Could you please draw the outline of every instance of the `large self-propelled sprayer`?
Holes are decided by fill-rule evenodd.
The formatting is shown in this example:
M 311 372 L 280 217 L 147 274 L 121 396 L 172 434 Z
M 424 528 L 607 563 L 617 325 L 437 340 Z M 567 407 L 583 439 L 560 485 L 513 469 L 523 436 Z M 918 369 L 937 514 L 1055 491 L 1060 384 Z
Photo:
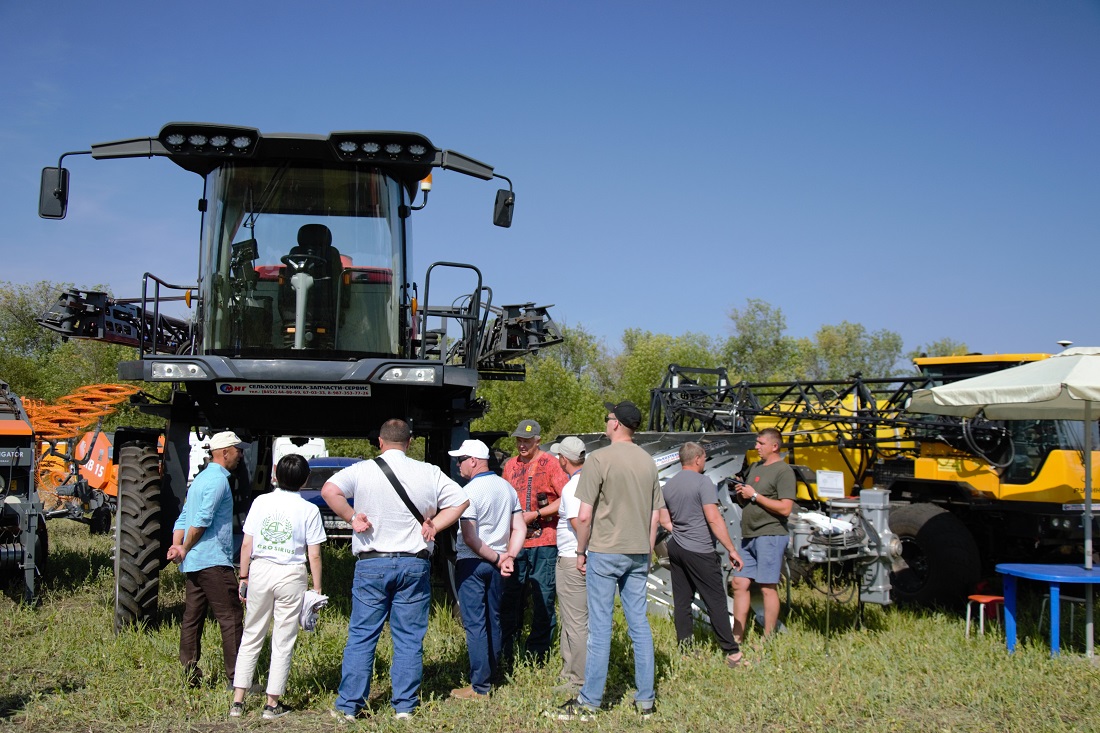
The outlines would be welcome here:
M 197 281 L 180 286 L 146 273 L 140 298 L 119 301 L 99 292 L 67 291 L 39 322 L 69 337 L 98 339 L 135 346 L 135 359 L 118 364 L 121 379 L 171 386 L 167 401 L 140 392 L 136 400 L 143 412 L 163 418 L 164 430 L 117 428 L 114 441 L 120 488 L 116 525 L 116 626 L 148 620 L 156 613 L 159 583 L 173 524 L 185 498 L 191 431 L 233 429 L 251 442 L 247 472 L 237 477 L 238 517 L 246 511 L 251 495 L 268 489 L 274 436 L 368 437 L 389 417 L 404 417 L 425 440 L 426 460 L 449 467 L 447 452 L 467 436 L 469 423 L 487 409 L 474 395 L 479 379 L 523 379 L 524 368 L 514 360 L 562 339 L 546 308 L 530 303 L 497 306 L 476 265 L 450 261 L 430 264 L 419 288 L 412 278 L 409 249 L 411 216 L 426 205 L 431 173 L 440 168 L 487 180 L 501 177 L 488 165 L 434 145 L 422 134 L 403 132 L 351 131 L 325 135 L 265 134 L 254 128 L 173 122 L 154 136 L 93 145 L 89 152 L 94 159 L 163 157 L 203 178 Z M 60 165 L 43 170 L 39 213 L 46 218 L 64 217 L 68 199 L 68 173 Z M 514 196 L 510 184 L 498 192 L 493 217 L 498 226 L 510 226 Z M 195 308 L 190 319 L 167 315 L 176 300 Z M 440 281 L 466 283 L 437 301 Z
M 862 528 L 862 535 L 840 532 L 804 512 L 790 520 L 789 560 L 796 565 L 844 557 L 846 543 L 863 546 L 850 552 L 888 559 L 891 599 L 921 603 L 959 603 L 996 561 L 1051 561 L 1079 555 L 1084 533 L 1081 516 L 1084 488 L 1083 438 L 1081 423 L 1045 420 L 995 422 L 917 414 L 905 410 L 913 391 L 1044 358 L 1044 353 L 917 358 L 918 374 L 885 378 L 731 384 L 725 370 L 670 366 L 663 384 L 652 392 L 649 430 L 740 432 L 775 427 L 785 436 L 786 458 L 799 475 L 799 503 L 803 510 L 824 510 L 825 516 L 847 520 L 858 505 L 863 516 L 876 516 L 876 510 L 864 510 L 868 492 L 888 492 L 888 534 L 881 525 Z M 822 481 L 834 485 L 836 499 L 828 498 Z M 1093 472 L 1100 468 L 1100 458 L 1093 456 Z

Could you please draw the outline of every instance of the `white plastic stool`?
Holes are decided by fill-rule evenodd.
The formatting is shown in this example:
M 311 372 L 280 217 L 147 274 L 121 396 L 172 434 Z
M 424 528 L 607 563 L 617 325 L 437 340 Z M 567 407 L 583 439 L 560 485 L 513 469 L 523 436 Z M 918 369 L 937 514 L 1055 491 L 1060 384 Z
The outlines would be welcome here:
M 1084 606 L 1086 603 L 1086 599 L 1081 597 L 1069 596 L 1061 592 L 1059 595 L 1061 603 L 1070 603 L 1070 637 L 1072 638 L 1074 634 L 1075 620 L 1075 606 L 1080 605 Z M 1048 610 L 1050 598 L 1050 594 L 1048 593 L 1043 596 L 1039 621 L 1039 629 L 1044 628 L 1044 620 Z

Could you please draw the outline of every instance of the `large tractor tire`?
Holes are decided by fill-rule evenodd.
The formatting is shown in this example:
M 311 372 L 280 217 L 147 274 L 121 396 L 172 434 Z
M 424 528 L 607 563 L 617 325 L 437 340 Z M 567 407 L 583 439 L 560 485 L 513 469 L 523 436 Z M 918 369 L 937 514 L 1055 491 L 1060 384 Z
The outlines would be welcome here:
M 159 575 L 167 550 L 162 546 L 160 512 L 161 475 L 159 468 L 160 458 L 155 445 L 130 443 L 122 447 L 119 456 L 119 479 L 118 508 L 115 519 L 116 533 L 115 564 L 115 628 L 117 632 L 128 626 L 151 623 L 156 616 L 159 590 Z
M 900 539 L 902 546 L 902 556 L 895 561 L 891 579 L 894 600 L 901 603 L 931 606 L 952 606 L 961 604 L 980 578 L 981 565 L 978 548 L 968 529 L 957 516 L 938 506 L 926 502 L 892 507 L 889 520 L 891 529 Z
M 460 620 L 458 591 L 456 571 L 457 561 L 457 532 L 454 527 L 437 534 L 435 541 L 435 550 L 431 559 L 433 585 L 442 588 L 446 602 L 450 607 L 455 618 Z

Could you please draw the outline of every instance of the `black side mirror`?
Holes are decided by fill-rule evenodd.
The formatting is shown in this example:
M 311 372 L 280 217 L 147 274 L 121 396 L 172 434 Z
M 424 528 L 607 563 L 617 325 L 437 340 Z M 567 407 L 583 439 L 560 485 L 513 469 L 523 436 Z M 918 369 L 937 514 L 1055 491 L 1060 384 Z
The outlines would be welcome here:
M 66 168 L 48 167 L 42 170 L 40 187 L 39 214 L 40 218 L 55 219 L 62 219 L 66 217 L 67 207 L 69 175 Z
M 494 225 L 506 228 L 511 227 L 515 197 L 511 190 L 499 189 L 497 193 L 494 209 L 493 221 Z

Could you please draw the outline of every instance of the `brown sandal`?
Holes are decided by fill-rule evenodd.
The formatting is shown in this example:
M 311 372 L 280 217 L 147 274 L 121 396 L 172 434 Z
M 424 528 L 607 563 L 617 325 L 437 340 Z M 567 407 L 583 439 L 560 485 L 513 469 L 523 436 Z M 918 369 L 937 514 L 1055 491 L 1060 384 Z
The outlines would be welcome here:
M 739 651 L 738 653 L 729 655 L 726 658 L 726 665 L 731 668 L 749 667 L 750 663 L 744 658 L 744 653 Z

